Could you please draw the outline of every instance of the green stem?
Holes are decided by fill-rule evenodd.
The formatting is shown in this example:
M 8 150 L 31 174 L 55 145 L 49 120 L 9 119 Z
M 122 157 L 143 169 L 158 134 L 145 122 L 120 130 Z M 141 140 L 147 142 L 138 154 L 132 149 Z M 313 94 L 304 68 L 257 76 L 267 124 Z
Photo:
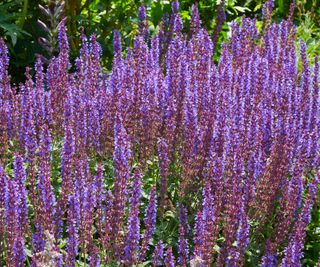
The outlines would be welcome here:
M 28 0 L 24 0 L 23 8 L 22 12 L 22 16 L 20 22 L 20 24 L 21 28 L 22 28 L 25 22 L 26 16 L 27 16 L 28 6 L 29 2 L 28 4 Z

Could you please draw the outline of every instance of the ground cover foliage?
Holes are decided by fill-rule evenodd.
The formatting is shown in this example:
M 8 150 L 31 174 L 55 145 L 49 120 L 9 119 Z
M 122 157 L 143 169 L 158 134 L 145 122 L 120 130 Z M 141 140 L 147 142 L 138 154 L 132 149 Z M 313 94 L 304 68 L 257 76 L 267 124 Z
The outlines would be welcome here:
M 79 55 L 73 63 L 68 56 L 70 48 L 65 21 L 61 21 L 58 28 L 59 52 L 44 69 L 41 56 L 36 60 L 33 78 L 28 67 L 25 74 L 27 80 L 18 86 L 12 86 L 8 72 L 9 61 L 8 50 L 4 41 L 0 41 L 0 260 L 2 266 L 253 266 L 316 266 L 319 255 L 319 235 L 316 224 L 319 220 L 318 202 L 319 168 L 319 65 L 317 56 L 310 64 L 305 42 L 297 40 L 297 28 L 291 20 L 296 5 L 292 4 L 287 18 L 277 23 L 272 22 L 273 1 L 267 1 L 263 7 L 263 24 L 256 23 L 256 19 L 243 17 L 241 21 L 232 23 L 230 35 L 220 48 L 221 54 L 216 65 L 213 55 L 219 44 L 215 35 L 211 35 L 202 27 L 197 5 L 192 7 L 189 31 L 184 31 L 178 1 L 173 1 L 171 13 L 160 23 L 159 33 L 150 35 L 145 7 L 141 6 L 138 13 L 138 30 L 132 47 L 122 47 L 121 33 L 115 30 L 113 35 L 114 53 L 111 72 L 104 72 L 101 63 L 101 48 L 94 34 L 88 39 L 82 31 Z M 222 11 L 214 26 L 218 34 L 225 19 Z

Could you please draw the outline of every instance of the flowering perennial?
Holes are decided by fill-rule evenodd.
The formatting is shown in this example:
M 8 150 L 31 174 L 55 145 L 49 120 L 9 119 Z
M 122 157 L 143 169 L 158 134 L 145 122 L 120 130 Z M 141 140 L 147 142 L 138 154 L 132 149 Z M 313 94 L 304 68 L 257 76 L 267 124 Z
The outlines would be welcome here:
M 297 50 L 296 29 L 290 17 L 278 24 L 272 23 L 273 0 L 268 0 L 263 10 L 264 26 L 262 31 L 258 31 L 255 20 L 244 17 L 241 23 L 232 22 L 230 39 L 221 46 L 221 56 L 217 65 L 213 60 L 213 51 L 217 50 L 217 36 L 212 36 L 202 27 L 197 5 L 193 6 L 189 33 L 184 29 L 177 0 L 172 3 L 172 14 L 164 17 L 157 35 L 150 34 L 144 5 L 139 8 L 139 31 L 132 46 L 123 51 L 120 32 L 114 32 L 114 57 L 111 71 L 106 73 L 100 65 L 101 48 L 93 34 L 88 40 L 82 32 L 80 55 L 75 61 L 75 71 L 71 72 L 67 31 L 63 20 L 59 28 L 60 54 L 52 59 L 45 71 L 40 59 L 36 60 L 34 80 L 27 68 L 26 83 L 11 87 L 8 71 L 9 59 L 4 41 L 0 39 L 0 266 L 23 266 L 28 262 L 35 266 L 68 266 L 76 266 L 80 262 L 95 266 L 114 264 L 130 266 L 148 261 L 155 266 L 243 266 L 248 258 L 247 253 L 254 250 L 256 263 L 265 266 L 301 266 L 306 228 L 310 221 L 310 212 L 316 199 L 319 181 L 320 151 L 319 63 L 317 57 L 313 66 L 308 62 L 306 44 L 301 42 Z M 160 234 L 169 221 L 176 224 L 173 235 Z M 221 29 L 225 16 L 221 8 L 216 28 Z

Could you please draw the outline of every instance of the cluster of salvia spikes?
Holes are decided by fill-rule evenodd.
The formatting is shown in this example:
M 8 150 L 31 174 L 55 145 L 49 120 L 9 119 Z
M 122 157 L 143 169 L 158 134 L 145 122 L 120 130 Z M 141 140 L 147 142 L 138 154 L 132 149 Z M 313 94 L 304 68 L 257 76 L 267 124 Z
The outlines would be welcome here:
M 295 4 L 290 7 L 289 19 L 272 25 L 273 0 L 268 0 L 264 7 L 264 29 L 262 33 L 257 32 L 254 20 L 243 18 L 242 24 L 233 23 L 231 38 L 222 47 L 221 57 L 217 66 L 212 61 L 213 52 L 216 47 L 217 34 L 225 18 L 222 7 L 218 12 L 217 28 L 211 38 L 202 27 L 197 7 L 193 5 L 190 33 L 184 34 L 177 0 L 172 3 L 172 14 L 164 17 L 158 35 L 150 37 L 145 7 L 139 7 L 139 33 L 132 48 L 128 48 L 124 58 L 119 31 L 114 33 L 114 56 L 112 72 L 104 74 L 100 65 L 101 49 L 93 34 L 89 42 L 82 31 L 80 55 L 75 61 L 76 71 L 69 74 L 68 40 L 63 20 L 59 29 L 60 54 L 52 60 L 45 73 L 40 59 L 36 60 L 34 82 L 27 68 L 25 84 L 12 88 L 7 70 L 9 63 L 8 52 L 3 40 L 0 42 L 0 264 L 8 266 L 24 266 L 27 259 L 26 249 L 31 249 L 32 255 L 28 260 L 34 266 L 52 263 L 56 266 L 76 266 L 78 260 L 87 261 L 91 267 L 116 261 L 126 267 L 150 260 L 153 266 L 244 266 L 246 249 L 250 249 L 250 239 L 256 239 L 266 229 L 273 229 L 266 240 L 262 240 L 257 249 L 261 251 L 260 262 L 262 266 L 299 266 L 303 255 L 304 240 L 312 206 L 316 200 L 319 181 L 319 124 L 319 63 L 316 57 L 314 66 L 309 65 L 304 42 L 300 45 L 301 70 L 297 69 L 296 30 L 291 20 Z M 176 210 L 179 222 L 176 244 L 167 244 L 159 239 L 154 248 L 150 247 L 158 220 L 162 220 L 169 209 Z M 155 184 L 151 189 L 143 220 L 140 210 L 142 198 L 143 173 L 147 159 L 159 158 L 159 189 Z M 89 167 L 89 162 L 96 157 L 112 157 L 115 171 L 113 187 L 109 189 L 104 183 L 104 168 L 101 161 L 94 174 Z M 171 162 L 181 169 L 179 185 L 179 203 L 172 203 L 169 195 Z M 54 164 L 52 147 L 62 140 L 60 177 L 51 172 Z M 190 199 L 200 192 L 201 197 L 196 210 L 188 206 Z M 131 166 L 135 160 L 140 166 L 134 170 Z M 65 253 L 59 253 L 65 241 Z M 13 161 L 13 175 L 9 172 Z M 59 186 L 54 189 L 53 179 Z

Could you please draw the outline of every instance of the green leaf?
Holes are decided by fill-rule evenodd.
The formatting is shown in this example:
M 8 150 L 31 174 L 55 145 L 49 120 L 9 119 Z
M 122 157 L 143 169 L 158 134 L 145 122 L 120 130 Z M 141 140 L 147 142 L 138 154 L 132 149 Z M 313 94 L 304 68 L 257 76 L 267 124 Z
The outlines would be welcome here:
M 31 258 L 33 255 L 31 250 L 27 248 L 25 248 L 25 252 L 26 256 Z
M 165 217 L 167 218 L 171 218 L 175 219 L 176 217 L 174 213 L 170 210 L 168 210 L 167 212 L 166 210 Z
M 261 9 L 262 5 L 262 3 L 258 4 L 254 9 L 253 12 L 256 12 Z
M 242 13 L 245 13 L 247 11 L 251 11 L 248 7 L 234 6 L 234 9 Z
M 142 263 L 137 265 L 137 267 L 141 267 L 148 266 L 151 264 L 151 261 L 146 261 Z

